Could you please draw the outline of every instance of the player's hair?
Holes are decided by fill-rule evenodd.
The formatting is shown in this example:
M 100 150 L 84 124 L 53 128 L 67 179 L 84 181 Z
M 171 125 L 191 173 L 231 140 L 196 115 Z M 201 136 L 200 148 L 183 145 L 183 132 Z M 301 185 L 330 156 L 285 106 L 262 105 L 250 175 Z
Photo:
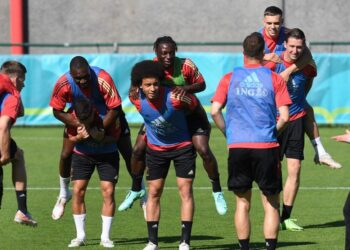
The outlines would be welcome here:
M 75 69 L 86 67 L 89 67 L 89 64 L 85 58 L 81 56 L 75 56 L 70 62 L 70 70 Z
M 304 32 L 301 29 L 297 28 L 292 28 L 294 29 L 290 29 L 287 33 L 285 39 L 285 41 L 288 41 L 289 38 L 293 38 L 302 40 L 304 45 L 306 44 L 306 40 Z
M 15 61 L 9 60 L 11 61 L 7 61 L 2 64 L 0 71 L 5 74 L 10 75 L 24 75 L 27 71 L 25 66 L 21 63 L 17 61 Z
M 158 37 L 154 43 L 153 48 L 153 49 L 155 52 L 160 44 L 166 44 L 164 43 L 171 44 L 174 46 L 176 52 L 177 50 L 177 46 L 176 42 L 171 38 L 173 37 L 168 36 L 164 36 L 162 37 Z
M 84 122 L 85 121 L 90 117 L 92 112 L 93 112 L 93 107 L 92 103 L 86 98 L 80 97 L 73 100 L 73 106 L 76 116 L 80 122 Z
M 244 39 L 243 43 L 243 47 L 244 51 L 243 52 L 246 56 L 258 59 L 262 59 L 262 58 L 264 54 L 264 48 L 265 44 L 264 40 L 262 36 L 259 32 L 253 32 Z
M 138 63 L 136 63 L 132 69 L 131 74 L 131 85 L 135 87 L 140 87 L 143 79 L 147 77 L 153 77 L 158 78 L 161 82 L 164 78 L 164 70 L 161 64 L 158 62 L 150 60 L 145 60 Z
M 264 12 L 264 16 L 275 16 L 280 15 L 282 18 L 283 12 L 280 8 L 279 8 L 275 6 L 270 6 L 266 8 Z

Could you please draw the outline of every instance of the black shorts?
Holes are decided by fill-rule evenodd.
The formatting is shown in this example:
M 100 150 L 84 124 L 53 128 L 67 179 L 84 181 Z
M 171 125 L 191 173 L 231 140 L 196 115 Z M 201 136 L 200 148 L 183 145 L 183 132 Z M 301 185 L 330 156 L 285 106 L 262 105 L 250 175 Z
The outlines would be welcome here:
M 177 177 L 184 178 L 194 179 L 196 170 L 196 152 L 193 146 L 191 145 L 176 150 L 170 151 L 155 151 L 147 147 L 146 150 L 146 180 L 166 179 L 168 173 L 171 161 L 174 161 L 175 172 Z
M 237 193 L 244 193 L 252 188 L 252 182 L 254 181 L 258 184 L 259 188 L 266 196 L 280 193 L 282 189 L 282 180 L 281 167 L 278 154 L 280 149 L 276 148 L 261 149 L 239 148 L 233 148 L 229 149 L 228 166 L 228 189 Z
M 211 126 L 205 112 L 204 108 L 199 104 L 200 106 L 201 112 L 204 114 L 201 116 L 196 113 L 192 113 L 186 116 L 187 123 L 190 135 L 193 136 L 197 135 L 201 135 L 210 136 Z
M 125 117 L 125 113 L 122 111 L 119 117 L 119 119 L 121 131 L 120 137 L 130 136 L 130 129 L 127 121 Z
M 93 173 L 96 165 L 96 167 L 101 181 L 107 181 L 117 183 L 118 179 L 119 171 L 119 156 L 118 152 L 112 152 L 114 153 L 109 153 L 97 155 L 90 156 L 86 155 L 81 155 L 73 152 L 72 159 L 72 169 L 71 180 L 89 180 Z
M 285 154 L 286 158 L 289 158 L 303 160 L 304 158 L 303 150 L 304 150 L 304 116 L 295 120 L 289 122 L 288 125 L 283 132 L 279 135 L 278 140 L 278 141 L 280 145 L 280 160 L 282 161 Z

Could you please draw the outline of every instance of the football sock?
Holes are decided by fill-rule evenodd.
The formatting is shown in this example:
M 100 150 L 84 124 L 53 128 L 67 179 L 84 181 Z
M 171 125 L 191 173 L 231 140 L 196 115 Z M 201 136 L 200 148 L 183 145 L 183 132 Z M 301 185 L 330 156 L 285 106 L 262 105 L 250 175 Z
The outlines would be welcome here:
M 220 181 L 219 175 L 217 178 L 212 178 L 210 179 L 212 186 L 213 193 L 214 192 L 220 192 L 222 191 Z
M 247 239 L 243 239 L 239 240 L 239 245 L 241 250 L 249 250 L 249 238 Z
M 188 244 L 189 246 L 190 244 L 190 236 L 191 238 L 192 223 L 194 222 L 190 221 L 182 221 L 181 224 L 181 241 L 179 242 L 184 242 Z
M 59 197 L 62 197 L 67 198 L 69 191 L 70 177 L 66 177 L 66 178 L 60 176 L 59 179 L 60 177 L 60 192 Z
M 313 146 L 314 146 L 315 152 L 318 153 L 319 157 L 320 156 L 324 154 L 326 154 L 326 152 L 321 141 L 320 137 L 318 137 L 316 138 L 311 141 Z
M 134 176 L 133 174 L 132 179 L 132 186 L 131 190 L 137 192 L 139 192 L 142 188 L 141 186 L 143 185 L 141 185 L 143 178 L 142 174 L 141 176 Z
M 158 245 L 158 231 L 159 221 L 149 221 L 147 222 L 148 234 L 148 240 L 156 245 Z
M 113 217 L 107 216 L 105 216 L 101 215 L 102 221 L 102 227 L 101 240 L 109 240 L 110 234 L 111 225 L 113 221 Z
M 16 191 L 17 202 L 18 206 L 18 210 L 19 210 L 25 214 L 27 214 L 28 210 L 27 212 L 27 194 L 26 190 L 24 191 Z
M 282 215 L 281 218 L 281 222 L 282 222 L 287 219 L 289 219 L 293 208 L 293 206 L 284 205 L 283 203 Z
M 85 226 L 86 214 L 73 214 L 73 216 L 75 224 L 77 236 L 76 238 L 79 239 L 85 239 Z
M 277 245 L 277 239 L 265 239 L 266 249 L 269 250 L 275 250 Z

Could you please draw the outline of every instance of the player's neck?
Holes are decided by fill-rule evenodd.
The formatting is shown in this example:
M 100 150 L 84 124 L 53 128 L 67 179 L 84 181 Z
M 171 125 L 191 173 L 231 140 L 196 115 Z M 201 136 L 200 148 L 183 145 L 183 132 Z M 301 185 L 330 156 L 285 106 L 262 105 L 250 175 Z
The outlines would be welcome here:
M 255 65 L 257 64 L 262 65 L 262 61 L 263 63 L 262 59 L 254 58 L 255 57 L 244 56 L 244 64 L 247 65 Z

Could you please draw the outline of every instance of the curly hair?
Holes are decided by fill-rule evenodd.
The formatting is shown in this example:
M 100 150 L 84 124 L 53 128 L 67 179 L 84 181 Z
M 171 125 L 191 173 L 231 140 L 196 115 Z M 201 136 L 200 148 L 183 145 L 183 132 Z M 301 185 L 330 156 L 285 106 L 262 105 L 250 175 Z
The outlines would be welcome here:
M 164 71 L 162 65 L 158 62 L 151 60 L 145 60 L 138 63 L 136 63 L 132 69 L 131 74 L 131 86 L 136 87 L 140 87 L 143 79 L 147 77 L 153 77 L 157 78 L 161 81 L 164 79 L 165 75 L 164 76 Z

